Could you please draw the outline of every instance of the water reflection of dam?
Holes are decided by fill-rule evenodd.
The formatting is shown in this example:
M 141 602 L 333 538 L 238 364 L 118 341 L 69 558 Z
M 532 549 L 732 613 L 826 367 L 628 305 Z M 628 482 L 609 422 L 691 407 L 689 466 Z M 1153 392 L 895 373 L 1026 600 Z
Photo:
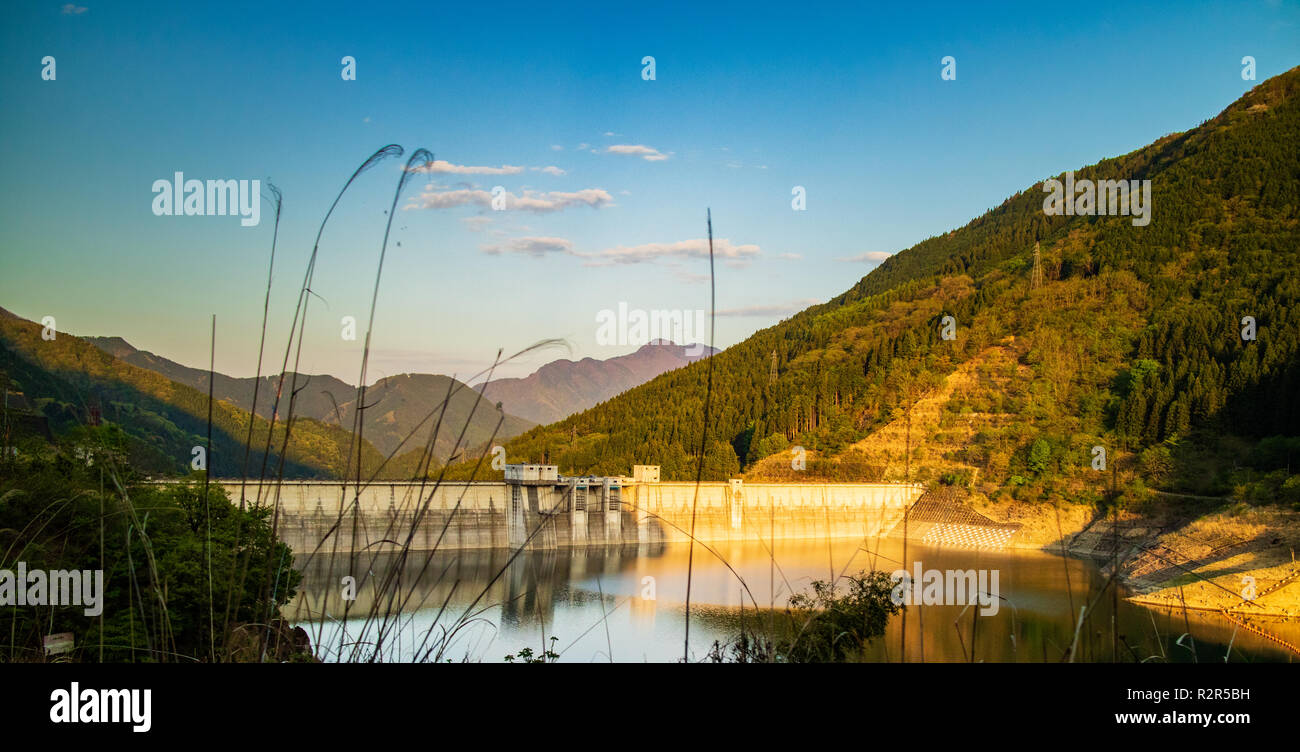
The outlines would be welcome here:
M 353 486 L 337 481 L 288 481 L 277 484 L 243 483 L 243 497 L 251 503 L 279 504 L 281 537 L 298 553 L 408 548 L 414 550 L 518 549 L 551 550 L 564 547 L 613 546 L 689 540 L 692 529 L 697 542 L 860 537 L 884 534 L 901 518 L 904 508 L 925 493 L 921 485 L 874 483 L 746 483 L 739 479 L 711 483 L 659 482 L 656 466 L 637 466 L 632 477 L 562 477 L 552 465 L 510 465 L 504 482 L 412 483 L 394 482 L 370 483 L 358 493 Z M 241 485 L 238 481 L 221 482 L 234 500 L 240 500 Z
M 592 578 L 615 579 L 624 574 L 629 564 L 639 558 L 661 556 L 666 543 L 652 543 L 518 551 L 498 548 L 401 554 L 392 551 L 316 557 L 296 556 L 295 566 L 304 576 L 289 614 L 296 621 L 318 618 L 323 613 L 334 620 L 438 608 L 445 604 L 457 604 L 449 612 L 452 619 L 461 615 L 465 605 L 478 598 L 481 606 L 501 606 L 501 619 L 514 623 L 529 623 L 553 614 L 557 589 Z M 353 600 L 345 600 L 344 577 L 354 578 Z

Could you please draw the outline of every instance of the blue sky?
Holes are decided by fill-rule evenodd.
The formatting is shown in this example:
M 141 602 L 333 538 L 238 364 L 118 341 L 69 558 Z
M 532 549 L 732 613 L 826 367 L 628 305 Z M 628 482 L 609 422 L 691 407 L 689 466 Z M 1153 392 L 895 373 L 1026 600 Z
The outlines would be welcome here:
M 449 9 L 436 4 L 322 3 L 271 8 L 259 3 L 15 2 L 0 8 L 0 305 L 33 320 L 52 315 L 63 332 L 124 336 L 132 344 L 190 365 L 207 365 L 209 316 L 217 315 L 217 368 L 233 375 L 253 374 L 272 223 L 244 229 L 235 217 L 154 217 L 151 185 L 179 171 L 198 179 L 271 179 L 286 195 L 271 308 L 270 357 L 277 365 L 316 228 L 338 188 L 365 157 L 386 143 L 428 148 L 453 171 L 416 176 L 395 222 L 377 311 L 372 377 L 415 371 L 472 375 L 502 347 L 509 353 L 542 338 L 564 337 L 573 347 L 529 358 L 504 373 L 518 376 L 555 357 L 612 357 L 635 348 L 597 344 L 597 315 L 603 309 L 708 309 L 707 260 L 696 253 L 710 207 L 719 245 L 734 255 L 719 258 L 717 344 L 725 347 L 805 306 L 843 292 L 887 255 L 970 220 L 1041 178 L 1119 154 L 1210 118 L 1256 83 L 1241 79 L 1242 56 L 1255 56 L 1259 81 L 1300 64 L 1300 6 L 1289 2 L 1058 4 L 884 4 L 854 8 L 692 3 L 538 5 L 495 2 Z M 365 174 L 344 199 L 322 242 L 302 369 L 356 380 L 360 343 L 340 338 L 340 317 L 366 318 L 385 216 L 404 158 Z M 451 205 L 498 185 L 547 211 Z M 957 80 L 941 81 L 941 57 L 956 58 Z M 340 59 L 356 58 L 356 81 L 342 81 Z M 791 210 L 792 187 L 806 189 L 807 211 Z M 56 58 L 57 79 L 41 80 L 41 58 Z M 656 80 L 643 80 L 641 59 L 654 55 Z

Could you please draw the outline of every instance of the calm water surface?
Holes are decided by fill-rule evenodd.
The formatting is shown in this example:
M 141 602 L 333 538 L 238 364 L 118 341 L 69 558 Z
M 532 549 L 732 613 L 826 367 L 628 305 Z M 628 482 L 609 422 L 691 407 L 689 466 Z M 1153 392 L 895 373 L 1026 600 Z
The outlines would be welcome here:
M 536 653 L 549 644 L 563 662 L 681 661 L 684 653 L 688 544 L 523 552 L 511 563 L 509 551 L 467 551 L 412 554 L 400 568 L 392 555 L 359 556 L 354 571 L 357 598 L 349 604 L 340 598 L 342 578 L 350 572 L 347 557 L 298 562 L 305 579 L 290 610 L 328 660 L 348 659 L 354 644 L 374 645 L 379 635 L 374 623 L 365 630 L 365 613 L 374 606 L 375 583 L 388 575 L 399 579 L 406 603 L 382 602 L 377 611 L 393 613 L 379 650 L 383 661 L 444 659 L 497 662 L 527 646 Z M 1112 654 L 1112 593 L 1097 597 L 1107 581 L 1096 564 L 1037 552 L 982 552 L 932 548 L 907 543 L 908 570 L 919 560 L 925 569 L 982 569 L 999 571 L 1000 608 L 997 614 L 977 617 L 972 606 L 912 606 L 907 611 L 907 660 L 966 661 L 975 661 L 1058 662 L 1072 641 L 1081 606 L 1091 615 L 1080 631 L 1078 661 L 1110 661 Z M 874 568 L 893 572 L 903 560 L 902 540 L 776 541 L 772 556 L 765 544 L 752 542 L 694 547 L 689 660 L 702 660 L 715 641 L 730 642 L 764 610 L 783 607 L 792 593 L 809 590 L 810 583 Z M 1166 661 L 1284 661 L 1293 659 L 1284 649 L 1234 626 L 1216 614 L 1151 609 L 1119 600 L 1117 616 L 1120 658 Z M 893 616 L 887 635 L 872 646 L 875 660 L 899 661 L 903 619 Z M 1300 643 L 1300 625 L 1274 622 L 1268 629 L 1292 643 Z

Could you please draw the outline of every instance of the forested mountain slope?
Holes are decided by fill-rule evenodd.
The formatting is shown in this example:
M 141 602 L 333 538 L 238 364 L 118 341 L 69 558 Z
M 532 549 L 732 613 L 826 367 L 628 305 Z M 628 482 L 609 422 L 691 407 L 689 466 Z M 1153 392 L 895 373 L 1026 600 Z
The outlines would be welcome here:
M 939 474 L 944 466 L 980 472 L 989 488 L 1029 484 L 1088 466 L 1094 445 L 1150 466 L 1149 479 L 1208 488 L 1224 485 L 1223 466 L 1260 455 L 1252 447 L 1260 437 L 1300 435 L 1296 397 L 1300 328 L 1297 212 L 1300 202 L 1300 68 L 1263 82 L 1216 117 L 1185 133 L 1171 135 L 1137 151 L 1075 170 L 1075 179 L 1151 180 L 1151 223 L 1136 227 L 1131 216 L 1048 216 L 1042 182 L 1029 187 L 959 229 L 924 241 L 891 257 L 841 295 L 756 334 L 711 359 L 671 372 L 578 415 L 528 432 L 506 444 L 511 461 L 551 459 L 565 472 L 623 474 L 634 463 L 662 464 L 664 478 L 693 479 L 702 435 L 708 367 L 714 368 L 704 476 L 713 479 L 785 465 L 793 445 L 809 450 L 806 476 L 869 479 L 897 475 L 867 439 L 902 417 L 968 362 L 973 376 L 938 408 L 954 416 L 1001 416 L 962 428 L 968 435 L 910 472 Z M 1042 285 L 1032 285 L 1034 244 L 1041 246 Z M 1256 339 L 1242 340 L 1245 316 L 1255 319 Z M 940 336 L 947 315 L 955 322 L 955 340 Z

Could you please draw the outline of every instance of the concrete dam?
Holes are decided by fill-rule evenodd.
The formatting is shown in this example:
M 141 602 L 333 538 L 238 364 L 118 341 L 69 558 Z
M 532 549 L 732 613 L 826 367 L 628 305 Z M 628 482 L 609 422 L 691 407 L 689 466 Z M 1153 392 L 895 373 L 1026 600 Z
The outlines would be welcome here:
M 699 542 L 754 541 L 869 537 L 888 534 L 926 490 L 923 485 L 890 483 L 746 483 L 738 478 L 725 482 L 659 482 L 657 466 L 636 466 L 633 477 L 560 477 L 550 465 L 507 465 L 504 482 L 375 482 L 356 492 L 355 485 L 338 481 L 243 482 L 243 498 L 251 504 L 280 507 L 279 535 L 298 554 L 392 551 L 409 544 L 412 551 L 526 548 L 539 551 L 567 547 L 686 542 L 692 537 Z M 241 482 L 220 481 L 234 502 L 240 502 Z

